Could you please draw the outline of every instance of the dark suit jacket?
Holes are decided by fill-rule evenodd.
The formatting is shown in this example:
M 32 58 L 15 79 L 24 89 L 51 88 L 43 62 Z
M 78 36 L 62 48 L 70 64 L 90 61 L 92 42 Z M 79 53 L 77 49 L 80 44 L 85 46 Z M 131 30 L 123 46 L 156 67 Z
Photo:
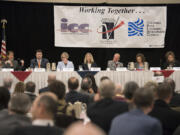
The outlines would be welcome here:
M 180 62 L 176 60 L 174 61 L 176 62 L 172 63 L 173 68 L 174 67 L 180 67 Z M 168 68 L 170 64 L 171 63 L 165 62 L 162 67 L 162 69 L 167 69 L 167 66 Z
M 163 135 L 172 135 L 175 130 L 178 126 L 179 124 L 180 126 L 180 112 L 175 111 L 170 108 L 163 100 L 156 100 L 154 106 L 154 107 L 151 113 L 149 114 L 152 116 L 160 120 L 161 123 L 163 128 Z
M 17 128 L 9 135 L 61 135 L 63 134 L 63 130 L 59 128 L 55 127 L 45 126 L 28 126 L 21 128 Z
M 7 110 L 4 110 L 0 112 L 0 135 L 9 135 L 9 133 L 13 131 L 15 128 L 25 126 L 31 125 L 31 122 L 29 118 L 25 116 L 19 115 L 13 114 L 15 115 L 9 115 Z
M 83 64 L 85 63 L 82 64 L 83 70 L 91 70 L 88 68 L 88 64 Z M 91 66 L 92 67 L 97 67 L 97 64 L 96 63 L 92 63 Z
M 112 119 L 118 115 L 123 113 L 127 111 L 128 111 L 128 106 L 125 102 L 115 101 L 111 99 L 110 99 L 106 98 L 108 99 L 103 99 L 99 101 L 89 105 L 88 109 L 87 110 L 87 114 L 89 118 L 90 118 L 92 122 L 96 124 L 100 127 L 107 133 L 109 132 L 107 131 L 109 131 Z
M 49 90 L 48 86 L 40 89 L 39 90 L 39 94 L 44 92 L 48 92 Z
M 19 65 L 17 60 L 13 60 L 13 62 L 12 60 L 13 66 L 9 66 L 11 65 L 8 63 L 6 65 L 4 62 L 2 67 L 5 68 L 13 68 L 15 70 L 25 70 L 25 68 L 20 65 Z
M 160 122 L 156 119 L 147 115 L 145 115 L 142 111 L 138 109 L 135 109 L 131 111 L 118 116 L 113 120 L 110 131 L 109 135 L 162 135 L 162 130 Z
M 180 107 L 180 94 L 176 93 L 174 93 L 170 103 L 170 107 Z
M 34 68 L 39 66 L 38 65 L 37 59 L 32 59 L 30 64 L 30 68 Z M 42 58 L 41 62 L 41 66 L 40 64 L 41 68 L 46 68 L 46 64 L 50 61 L 48 59 L 44 58 Z
M 75 90 L 71 90 L 66 94 L 65 99 L 67 103 L 69 102 L 73 104 L 77 101 L 83 102 L 84 103 L 89 104 L 90 98 L 89 100 L 89 96 L 85 95 L 80 93 Z

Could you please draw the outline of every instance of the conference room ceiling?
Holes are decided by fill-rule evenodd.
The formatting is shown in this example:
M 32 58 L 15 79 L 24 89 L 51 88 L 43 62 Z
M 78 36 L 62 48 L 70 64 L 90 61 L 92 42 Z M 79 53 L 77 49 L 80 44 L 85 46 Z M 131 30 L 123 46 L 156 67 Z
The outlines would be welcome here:
M 180 3 L 180 0 L 5 0 L 8 1 L 12 1 L 27 2 L 43 2 L 58 3 L 102 3 L 117 4 L 173 4 Z

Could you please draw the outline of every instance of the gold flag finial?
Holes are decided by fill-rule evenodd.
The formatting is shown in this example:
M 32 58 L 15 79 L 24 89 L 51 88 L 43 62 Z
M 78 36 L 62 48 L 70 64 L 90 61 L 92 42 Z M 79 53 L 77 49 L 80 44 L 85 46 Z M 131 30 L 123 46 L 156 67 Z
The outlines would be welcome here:
M 5 28 L 5 24 L 7 24 L 7 20 L 6 19 L 2 19 L 1 22 L 3 24 L 2 27 Z

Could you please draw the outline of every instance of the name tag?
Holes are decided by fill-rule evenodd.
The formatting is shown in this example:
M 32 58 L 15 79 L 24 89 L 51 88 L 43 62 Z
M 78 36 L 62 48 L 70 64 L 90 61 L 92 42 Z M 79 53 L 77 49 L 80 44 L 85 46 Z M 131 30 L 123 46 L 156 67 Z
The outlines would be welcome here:
M 89 71 L 101 71 L 101 68 L 99 67 L 95 67 L 97 68 L 93 67 L 89 69 L 91 70 Z
M 116 71 L 127 71 L 127 68 L 125 67 L 120 67 L 116 68 Z
M 5 72 L 10 72 L 15 70 L 12 68 L 2 68 L 2 71 Z
M 74 71 L 74 68 L 63 68 L 62 72 L 63 71 Z
M 45 68 L 34 68 L 34 72 L 45 72 L 46 71 Z
M 150 71 L 162 70 L 161 69 L 160 67 L 150 67 Z
M 173 67 L 173 70 L 177 70 L 175 71 L 180 70 L 180 67 Z
M 164 80 L 164 76 L 155 76 L 151 78 L 153 79 L 152 80 L 158 83 L 162 83 Z

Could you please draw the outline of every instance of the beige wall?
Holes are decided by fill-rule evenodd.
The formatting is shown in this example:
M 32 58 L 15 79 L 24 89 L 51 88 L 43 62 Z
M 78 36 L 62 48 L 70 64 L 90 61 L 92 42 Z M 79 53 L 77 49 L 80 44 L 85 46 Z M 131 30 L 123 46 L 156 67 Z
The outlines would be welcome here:
M 137 3 L 142 4 L 161 4 L 176 3 L 180 3 L 180 0 L 8 0 L 11 1 L 23 1 L 30 2 L 28 1 L 33 2 L 53 2 L 68 3 L 102 3 L 106 2 L 107 3 L 111 3 L 116 4 L 114 3 L 125 4 L 139 4 Z

